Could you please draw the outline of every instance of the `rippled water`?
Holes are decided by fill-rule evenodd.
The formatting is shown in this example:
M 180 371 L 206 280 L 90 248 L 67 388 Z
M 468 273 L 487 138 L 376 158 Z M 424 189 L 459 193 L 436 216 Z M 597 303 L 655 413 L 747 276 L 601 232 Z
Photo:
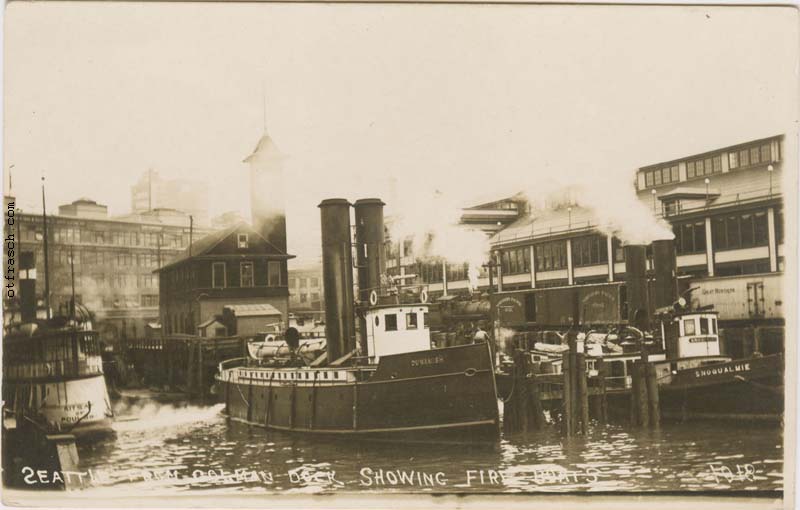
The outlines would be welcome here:
M 452 446 L 417 446 L 324 439 L 273 432 L 228 421 L 220 413 L 222 406 L 178 407 L 150 404 L 142 408 L 121 410 L 115 436 L 80 448 L 82 470 L 91 471 L 94 487 L 135 489 L 138 494 L 185 491 L 257 493 L 261 492 L 304 493 L 351 491 L 466 492 L 670 491 L 732 490 L 737 491 L 770 491 L 783 490 L 782 434 L 780 428 L 716 423 L 666 424 L 658 431 L 634 431 L 618 425 L 594 427 L 588 437 L 563 440 L 555 429 L 503 439 L 498 445 L 486 447 Z

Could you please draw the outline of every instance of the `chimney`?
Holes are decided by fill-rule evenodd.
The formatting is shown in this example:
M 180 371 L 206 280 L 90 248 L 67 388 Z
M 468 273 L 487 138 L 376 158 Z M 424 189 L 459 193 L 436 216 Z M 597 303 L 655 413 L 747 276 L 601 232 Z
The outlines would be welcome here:
M 676 256 L 674 242 L 673 240 L 657 240 L 652 243 L 653 249 L 653 263 L 655 275 L 654 309 L 670 306 L 674 303 L 677 298 L 676 269 Z
M 35 256 L 35 252 L 21 252 L 20 257 L 20 264 L 19 279 L 20 289 L 20 308 L 21 324 L 32 323 L 36 321 L 37 302 L 36 297 L 36 279 Z
M 385 256 L 383 208 L 385 204 L 378 198 L 359 199 L 354 203 L 356 231 L 356 259 L 358 271 L 359 301 L 368 302 L 371 290 L 378 290 L 381 283 L 381 277 L 385 271 Z M 359 327 L 362 353 L 368 353 L 368 348 L 366 341 L 366 322 L 364 318 L 359 318 Z
M 252 221 L 253 228 L 258 232 L 271 244 L 285 254 L 287 250 L 287 237 L 284 198 L 283 165 L 283 157 L 266 131 L 259 141 L 253 153 L 244 160 L 250 167 L 250 194 Z
M 628 323 L 640 329 L 649 329 L 649 316 L 647 303 L 648 299 L 647 294 L 646 261 L 646 246 L 642 245 L 625 245 L 624 250 L 626 271 L 625 277 L 628 307 Z
M 325 303 L 327 354 L 329 363 L 355 349 L 355 340 L 353 278 L 350 224 L 350 203 L 344 199 L 327 199 L 320 202 L 321 218 L 323 279 Z

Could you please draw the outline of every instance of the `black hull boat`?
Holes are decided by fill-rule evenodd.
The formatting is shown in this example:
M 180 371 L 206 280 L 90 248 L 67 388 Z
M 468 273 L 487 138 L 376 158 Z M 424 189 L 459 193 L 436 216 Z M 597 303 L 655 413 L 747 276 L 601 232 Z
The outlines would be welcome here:
M 355 202 L 356 248 L 351 243 L 350 203 L 343 199 L 329 199 L 320 203 L 326 317 L 324 342 L 301 344 L 299 332 L 290 326 L 278 346 L 267 341 L 250 343 L 247 358 L 222 362 L 216 379 L 220 396 L 224 398 L 226 412 L 231 419 L 276 430 L 333 436 L 423 442 L 495 442 L 499 440 L 499 413 L 491 350 L 488 342 L 436 349 L 431 342 L 427 288 L 423 285 L 406 285 L 401 276 L 394 279 L 385 273 L 385 247 L 382 200 L 365 199 Z M 358 296 L 354 295 L 353 267 L 358 269 Z
M 233 419 L 275 430 L 342 436 L 355 436 L 378 440 L 395 440 L 429 442 L 476 442 L 497 441 L 499 432 L 499 419 L 494 377 L 488 343 L 477 344 L 383 356 L 375 367 L 286 368 L 282 369 L 242 366 L 222 370 L 219 379 L 227 415 Z

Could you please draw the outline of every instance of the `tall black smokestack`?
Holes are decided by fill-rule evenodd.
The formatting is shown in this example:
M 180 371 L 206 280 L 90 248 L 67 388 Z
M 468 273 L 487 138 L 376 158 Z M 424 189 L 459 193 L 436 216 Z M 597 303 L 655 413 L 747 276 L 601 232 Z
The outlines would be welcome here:
M 22 323 L 33 323 L 36 319 L 36 311 L 37 307 L 36 292 L 36 283 L 35 252 L 22 252 L 20 255 L 20 271 L 19 275 L 20 295 L 20 314 Z
M 352 259 L 350 229 L 350 203 L 344 199 L 325 199 L 319 205 L 321 213 L 323 279 L 325 303 L 327 354 L 329 363 L 352 351 L 355 347 L 355 334 Z
M 674 240 L 657 240 L 652 243 L 653 249 L 653 261 L 655 276 L 655 291 L 654 293 L 655 301 L 654 305 L 656 309 L 662 307 L 671 306 L 677 298 L 676 265 L 676 256 Z
M 356 200 L 354 205 L 356 230 L 356 259 L 358 270 L 359 300 L 363 302 L 368 301 L 371 290 L 378 290 L 381 282 L 381 276 L 385 271 L 384 223 L 383 212 L 384 203 L 380 199 L 374 198 Z M 360 318 L 359 325 L 362 352 L 365 356 L 368 351 L 366 341 L 366 319 Z
M 284 198 L 283 165 L 283 156 L 277 148 L 269 135 L 265 132 L 251 155 L 243 161 L 250 165 L 250 194 L 252 221 L 253 228 L 258 232 L 270 243 L 283 253 L 287 253 L 287 237 Z
M 647 293 L 646 260 L 646 246 L 642 245 L 626 245 L 624 248 L 626 273 L 625 279 L 628 305 L 628 323 L 640 329 L 649 329 L 649 317 L 647 303 L 648 300 Z

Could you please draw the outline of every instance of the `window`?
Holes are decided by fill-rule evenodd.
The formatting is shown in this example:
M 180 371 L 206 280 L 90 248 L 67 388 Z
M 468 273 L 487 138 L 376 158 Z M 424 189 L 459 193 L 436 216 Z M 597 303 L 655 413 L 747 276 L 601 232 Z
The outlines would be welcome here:
M 691 319 L 684 320 L 684 335 L 688 336 L 689 335 L 694 335 L 695 333 L 695 321 L 693 318 Z
M 300 287 L 307 288 L 308 286 L 308 279 L 306 278 L 300 278 Z
M 429 327 L 429 314 L 428 312 L 424 312 L 423 315 L 423 327 L 424 329 L 428 329 Z
M 212 288 L 226 288 L 226 262 L 213 262 L 212 265 Z
M 303 303 L 307 302 L 307 294 L 305 293 L 300 293 L 300 302 Z
M 396 314 L 386 314 L 384 319 L 385 325 L 385 331 L 397 331 L 397 318 Z
M 310 295 L 311 300 L 312 302 L 316 302 L 320 300 L 320 294 L 317 292 L 312 292 Z
M 582 266 L 604 264 L 608 263 L 608 253 L 606 239 L 604 236 L 596 235 L 578 238 L 572 240 L 572 250 L 573 264 L 576 266 Z
M 253 287 L 254 285 L 253 262 L 240 262 L 240 287 Z
M 298 280 L 295 278 L 289 278 L 288 281 L 288 285 L 291 289 L 292 288 L 296 287 L 297 283 Z
M 706 250 L 705 221 L 699 221 L 690 223 L 678 223 L 672 226 L 675 234 L 675 241 L 676 251 L 678 255 L 698 253 L 704 253 Z
M 712 221 L 712 231 L 715 249 L 722 250 L 728 250 L 760 246 L 766 246 L 768 242 L 767 212 L 759 211 L 757 212 L 750 212 L 724 217 L 715 217 Z
M 240 249 L 245 249 L 249 247 L 249 243 L 248 234 L 244 233 L 239 233 L 237 236 L 237 247 Z
M 529 248 L 524 247 L 501 251 L 501 261 L 503 274 L 516 274 L 527 273 L 530 271 Z
M 282 282 L 282 269 L 280 261 L 268 261 L 268 286 L 281 286 Z
M 706 335 L 710 333 L 710 320 L 707 318 L 701 317 L 700 320 L 700 333 Z
M 776 244 L 782 244 L 784 240 L 783 235 L 784 228 L 783 227 L 783 215 L 782 210 L 775 210 L 774 215 L 774 224 L 776 240 Z
M 546 271 L 563 269 L 567 267 L 566 254 L 566 241 L 555 241 L 535 245 L 535 251 L 536 267 L 537 271 Z
M 721 172 L 722 170 L 721 160 L 722 156 L 718 155 L 712 157 L 708 157 L 687 162 L 687 179 L 692 179 L 694 178 Z
M 319 278 L 315 277 L 311 277 L 313 278 L 310 278 L 310 286 L 314 288 L 319 287 Z
M 418 325 L 417 316 L 416 312 L 412 312 L 410 313 L 406 313 L 406 329 L 408 330 L 417 329 Z
M 667 184 L 679 181 L 679 166 L 675 163 L 674 165 L 663 167 L 663 168 L 648 170 L 644 172 L 645 176 L 645 183 L 646 187 L 658 186 L 663 184 Z

